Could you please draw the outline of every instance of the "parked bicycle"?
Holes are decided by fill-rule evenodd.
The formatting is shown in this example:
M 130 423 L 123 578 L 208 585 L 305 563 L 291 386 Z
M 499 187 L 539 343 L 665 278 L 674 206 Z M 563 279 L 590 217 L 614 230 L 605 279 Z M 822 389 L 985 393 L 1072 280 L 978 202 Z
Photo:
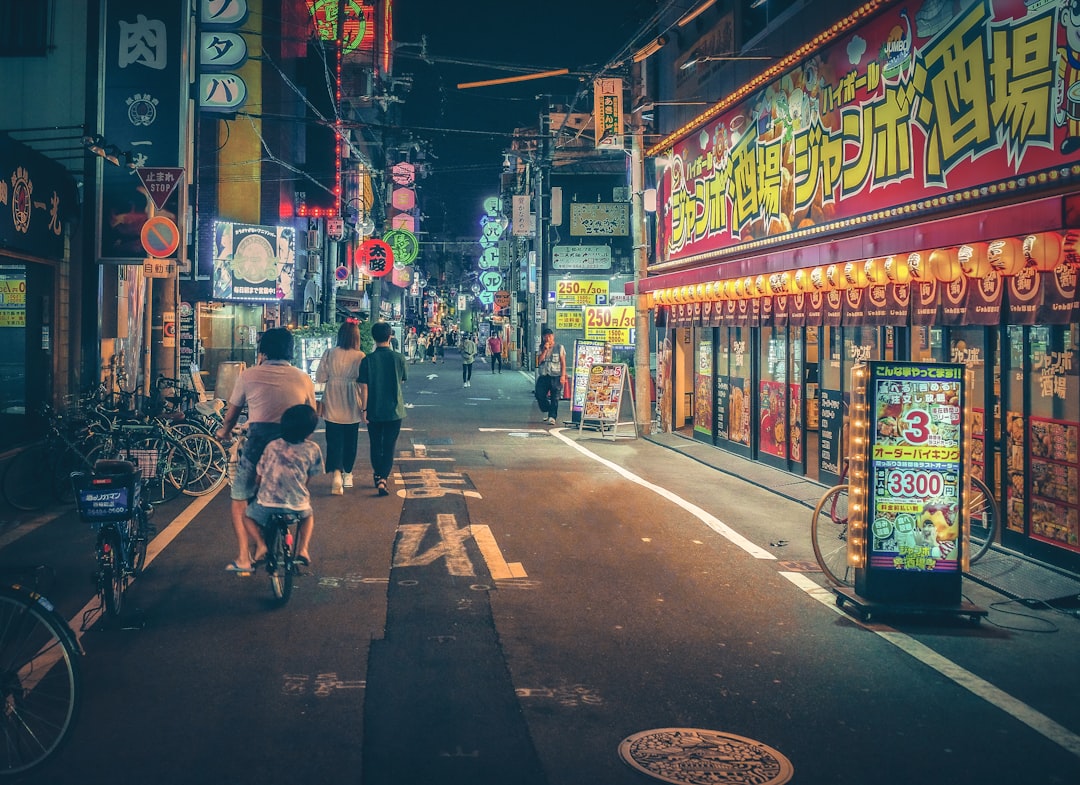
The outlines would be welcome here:
M 853 586 L 855 568 L 848 564 L 847 555 L 850 511 L 849 484 L 839 484 L 828 489 L 817 504 L 812 516 L 811 535 L 813 549 L 818 562 L 829 581 L 837 586 Z M 969 563 L 974 563 L 984 556 L 994 542 L 999 520 L 998 506 L 988 486 L 980 479 L 971 476 L 969 482 L 970 542 Z
M 56 500 L 66 503 L 73 502 L 70 475 L 73 471 L 90 468 L 92 463 L 87 456 L 94 443 L 93 435 L 84 418 L 56 412 L 51 405 L 43 404 L 39 411 L 47 423 L 43 439 L 25 448 L 11 459 L 4 472 L 2 482 L 3 495 L 12 507 L 25 511 L 39 510 Z
M 81 703 L 81 677 L 79 657 L 83 652 L 76 635 L 47 599 L 35 591 L 18 584 L 0 585 L 0 707 L 0 776 L 16 776 L 40 765 L 59 749 L 69 736 L 77 720 Z
M 141 572 L 145 563 L 147 545 L 154 532 L 150 523 L 154 508 L 146 499 L 143 492 L 146 483 L 139 468 L 130 462 L 121 460 L 101 460 L 96 463 L 92 473 L 76 473 L 71 477 L 75 487 L 80 519 L 97 529 L 95 545 L 97 591 L 108 614 L 115 617 L 120 613 L 127 588 L 131 580 Z
M 97 446 L 90 451 L 88 457 L 92 465 L 101 460 L 113 460 L 128 461 L 141 469 L 147 499 L 152 505 L 169 501 L 180 495 L 191 478 L 197 476 L 191 456 L 186 448 L 159 423 L 116 422 L 101 438 Z

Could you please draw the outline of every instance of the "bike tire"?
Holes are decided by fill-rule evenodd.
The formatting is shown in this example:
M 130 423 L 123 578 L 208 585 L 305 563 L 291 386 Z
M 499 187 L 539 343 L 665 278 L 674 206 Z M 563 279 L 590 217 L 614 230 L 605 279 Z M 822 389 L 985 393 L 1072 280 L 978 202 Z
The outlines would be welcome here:
M 117 617 L 122 609 L 127 580 L 124 573 L 122 553 L 119 533 L 111 525 L 101 529 L 98 536 L 97 548 L 99 567 L 99 591 L 103 598 L 106 612 L 113 617 Z
M 276 523 L 272 523 L 270 527 L 272 533 L 270 537 L 271 542 L 267 542 L 268 552 L 268 568 L 272 595 L 277 605 L 284 605 L 290 599 L 293 587 L 294 570 L 291 553 L 286 542 L 286 538 Z
M 146 511 L 138 506 L 128 524 L 129 528 L 128 536 L 131 555 L 131 570 L 133 575 L 140 575 L 144 569 L 149 535 L 149 528 Z
M 968 559 L 971 565 L 984 556 L 990 549 L 995 540 L 1000 519 L 998 506 L 990 489 L 981 479 L 970 477 L 969 487 L 972 497 L 969 501 L 969 548 Z
M 11 506 L 22 511 L 34 511 L 42 509 L 50 502 L 53 478 L 48 468 L 51 464 L 47 445 L 43 442 L 29 446 L 11 459 L 3 474 L 2 489 L 4 497 Z
M 81 673 L 78 658 L 80 649 L 73 633 L 48 600 L 35 593 L 16 586 L 0 586 L 0 704 L 5 708 L 0 714 L 0 777 L 18 775 L 40 765 L 60 748 L 68 738 L 77 720 L 81 705 Z
M 200 433 L 192 433 L 182 438 L 180 443 L 188 452 L 193 464 L 192 474 L 183 490 L 183 494 L 195 497 L 206 495 L 216 490 L 226 482 L 229 457 L 221 443 L 208 434 Z
M 811 528 L 811 539 L 814 553 L 818 563 L 827 579 L 834 585 L 853 587 L 855 568 L 847 564 L 847 540 L 849 489 L 848 484 L 841 484 L 828 489 L 817 504 L 813 513 Z

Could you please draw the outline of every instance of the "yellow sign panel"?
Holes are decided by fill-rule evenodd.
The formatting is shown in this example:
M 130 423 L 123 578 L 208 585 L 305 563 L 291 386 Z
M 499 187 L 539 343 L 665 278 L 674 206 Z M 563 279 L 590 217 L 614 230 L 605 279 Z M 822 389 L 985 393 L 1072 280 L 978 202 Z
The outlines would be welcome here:
M 585 339 L 601 341 L 614 344 L 632 344 L 632 333 L 635 323 L 635 307 L 626 305 L 618 306 L 588 306 L 583 309 Z
M 579 310 L 556 310 L 556 330 L 582 330 L 584 327 L 584 314 Z
M 609 283 L 608 279 L 598 280 L 557 280 L 556 285 L 556 301 L 557 307 L 563 307 L 575 305 L 601 305 L 606 304 L 609 294 Z

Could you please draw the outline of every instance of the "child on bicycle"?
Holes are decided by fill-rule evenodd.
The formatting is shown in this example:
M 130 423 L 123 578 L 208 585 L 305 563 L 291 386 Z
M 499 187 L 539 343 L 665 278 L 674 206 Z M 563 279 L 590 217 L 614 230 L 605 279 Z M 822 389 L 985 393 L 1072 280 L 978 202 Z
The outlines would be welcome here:
M 322 472 L 322 454 L 318 445 L 308 438 L 316 429 L 318 417 L 314 408 L 306 404 L 299 404 L 286 409 L 281 418 L 281 437 L 268 443 L 256 466 L 258 490 L 254 501 L 247 505 L 245 516 L 262 528 L 269 524 L 272 515 L 281 509 L 299 513 L 302 519 L 299 528 L 296 561 L 303 566 L 311 565 L 309 546 L 313 531 L 314 519 L 307 479 Z

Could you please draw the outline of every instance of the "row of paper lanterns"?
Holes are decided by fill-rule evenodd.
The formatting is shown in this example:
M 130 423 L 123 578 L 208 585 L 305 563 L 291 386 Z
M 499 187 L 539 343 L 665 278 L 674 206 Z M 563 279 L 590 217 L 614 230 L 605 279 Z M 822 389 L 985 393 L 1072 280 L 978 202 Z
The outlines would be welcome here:
M 1012 238 L 968 244 L 961 246 L 829 265 L 666 288 L 651 293 L 654 304 L 666 305 L 714 300 L 745 299 L 768 295 L 863 288 L 872 284 L 902 284 L 926 280 L 948 283 L 965 276 L 980 279 L 994 272 L 1004 276 L 1014 276 L 1026 268 L 1049 271 L 1063 264 L 1080 265 L 1077 233 L 1060 234 L 1053 231 L 1026 236 L 1023 240 Z

